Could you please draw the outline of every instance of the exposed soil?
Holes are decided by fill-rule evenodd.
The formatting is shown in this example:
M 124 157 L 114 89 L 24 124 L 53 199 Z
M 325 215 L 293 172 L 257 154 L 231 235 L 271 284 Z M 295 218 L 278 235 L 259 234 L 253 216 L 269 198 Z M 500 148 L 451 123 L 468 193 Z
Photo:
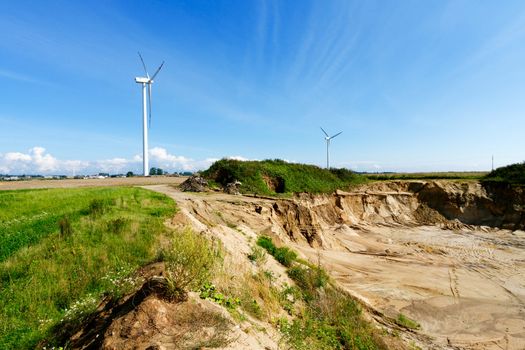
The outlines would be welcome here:
M 241 324 L 234 320 L 224 308 L 210 301 L 201 299 L 197 293 L 189 293 L 185 301 L 172 300 L 167 296 L 164 276 L 164 266 L 161 262 L 145 266 L 139 273 L 145 282 L 137 291 L 118 300 L 108 298 L 101 303 L 96 312 L 77 329 L 63 329 L 55 330 L 55 334 L 64 334 L 63 342 L 68 341 L 68 349 L 105 349 L 109 350 L 150 349 L 215 349 L 277 349 L 276 340 L 266 333 L 253 328 L 248 322 Z
M 174 221 L 190 224 L 199 232 L 207 231 L 223 241 L 227 249 L 242 255 L 250 248 L 239 235 L 270 234 L 276 241 L 293 247 L 305 257 L 315 262 L 318 258 L 340 285 L 363 302 L 381 326 L 400 333 L 401 337 L 426 349 L 525 349 L 525 240 L 523 207 L 524 197 L 520 189 L 498 188 L 484 188 L 476 182 L 461 183 L 455 182 L 398 181 L 375 183 L 364 186 L 352 192 L 339 192 L 333 195 L 303 195 L 290 200 L 247 197 L 215 193 L 198 194 L 179 191 L 169 186 L 161 185 L 146 187 L 174 197 L 182 211 Z M 417 330 L 401 329 L 392 322 L 401 313 L 417 321 L 421 327 Z

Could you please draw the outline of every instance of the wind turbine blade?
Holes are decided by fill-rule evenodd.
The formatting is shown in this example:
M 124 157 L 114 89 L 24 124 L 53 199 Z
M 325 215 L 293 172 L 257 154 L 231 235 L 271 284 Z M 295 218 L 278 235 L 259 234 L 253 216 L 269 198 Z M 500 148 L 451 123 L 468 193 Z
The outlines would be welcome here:
M 340 132 L 330 137 L 330 139 L 332 139 L 341 134 L 343 132 Z
M 159 67 L 151 78 L 150 80 L 154 80 L 157 75 L 163 66 L 164 64 L 164 60 Z
M 151 95 L 152 97 L 151 90 L 152 87 L 150 82 L 148 85 L 148 98 L 149 102 L 148 104 L 149 110 L 148 123 L 148 127 L 152 126 L 151 125 L 151 121 L 152 107 L 152 102 Z
M 326 137 L 330 137 L 329 136 L 325 130 L 321 127 L 320 128 L 326 136 Z
M 148 79 L 149 79 L 149 74 L 148 74 L 146 66 L 144 61 L 139 51 L 138 54 L 142 63 L 144 70 Z

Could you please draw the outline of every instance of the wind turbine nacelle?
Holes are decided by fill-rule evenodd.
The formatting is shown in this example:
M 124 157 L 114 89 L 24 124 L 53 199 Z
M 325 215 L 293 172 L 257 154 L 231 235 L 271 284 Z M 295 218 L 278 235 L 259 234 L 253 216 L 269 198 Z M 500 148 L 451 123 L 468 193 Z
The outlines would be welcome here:
M 146 77 L 136 77 L 135 79 L 136 83 L 149 83 L 150 81 L 150 79 Z

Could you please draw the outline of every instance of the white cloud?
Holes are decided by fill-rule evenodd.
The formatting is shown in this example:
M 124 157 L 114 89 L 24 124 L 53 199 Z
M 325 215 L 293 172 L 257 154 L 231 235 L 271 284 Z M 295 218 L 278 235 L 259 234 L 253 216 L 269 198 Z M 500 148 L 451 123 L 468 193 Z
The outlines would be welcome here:
M 34 147 L 30 150 L 31 160 L 36 166 L 36 169 L 41 172 L 48 172 L 57 170 L 59 167 L 58 160 L 54 157 L 49 154 L 50 153 L 45 154 L 45 148 L 41 147 Z
M 177 169 L 187 171 L 193 171 L 205 169 L 210 166 L 213 162 L 218 160 L 214 158 L 210 158 L 202 160 L 194 160 L 181 155 L 176 155 L 170 154 L 165 148 L 157 147 L 153 147 L 149 152 L 151 159 L 151 163 L 155 166 L 162 168 L 166 170 L 170 170 Z
M 183 156 L 179 156 L 173 155 L 168 153 L 166 149 L 159 147 L 155 147 L 151 149 L 150 148 L 149 153 L 153 160 L 154 159 L 160 162 L 164 162 L 174 164 L 181 163 L 185 163 L 191 160 Z
M 231 156 L 227 157 L 227 159 L 236 160 L 242 161 L 246 161 L 250 160 L 250 159 L 240 156 L 236 155 L 238 156 Z
M 130 158 L 117 157 L 108 159 L 90 161 L 80 160 L 60 160 L 53 156 L 42 147 L 36 146 L 27 151 L 27 153 L 19 152 L 11 152 L 0 154 L 0 173 L 9 174 L 65 174 L 69 175 L 92 174 L 100 172 L 117 173 L 123 173 L 130 170 L 140 172 L 142 168 L 142 155 L 136 155 Z M 195 160 L 182 155 L 175 155 L 168 152 L 165 148 L 157 147 L 150 148 L 150 167 L 158 167 L 170 172 L 177 171 L 194 171 L 206 169 L 214 162 L 219 158 L 207 158 L 200 160 Z M 241 156 L 228 157 L 231 159 L 248 160 Z
M 102 172 L 118 173 L 128 169 L 133 161 L 130 161 L 124 158 L 112 158 L 114 159 L 109 159 L 97 161 L 96 163 L 96 167 Z
M 27 154 L 25 154 L 18 152 L 8 152 L 10 153 L 6 153 L 4 157 L 6 161 L 31 161 L 31 156 Z
M 29 172 L 47 173 L 59 170 L 61 166 L 60 162 L 50 154 L 46 152 L 44 147 L 33 147 L 27 153 L 15 152 L 9 152 L 0 157 L 0 169 L 4 172 L 16 172 L 20 173 Z

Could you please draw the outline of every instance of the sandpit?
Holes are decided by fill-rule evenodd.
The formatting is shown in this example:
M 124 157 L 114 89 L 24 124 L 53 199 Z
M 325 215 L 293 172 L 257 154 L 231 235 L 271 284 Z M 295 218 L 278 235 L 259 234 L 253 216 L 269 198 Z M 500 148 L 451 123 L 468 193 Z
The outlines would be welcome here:
M 268 199 L 229 195 L 218 193 L 198 194 L 180 191 L 169 186 L 159 185 L 146 187 L 172 196 L 197 230 L 209 227 L 236 225 L 257 234 L 270 235 L 277 241 L 292 247 L 313 262 L 319 261 L 340 285 L 363 302 L 380 326 L 392 334 L 425 349 L 525 349 L 525 232 L 464 223 L 446 218 L 437 211 L 429 208 L 404 184 L 399 188 L 374 188 L 353 193 L 313 196 L 309 195 L 291 199 Z M 395 320 L 401 314 L 419 323 L 418 329 L 408 329 L 395 324 Z

